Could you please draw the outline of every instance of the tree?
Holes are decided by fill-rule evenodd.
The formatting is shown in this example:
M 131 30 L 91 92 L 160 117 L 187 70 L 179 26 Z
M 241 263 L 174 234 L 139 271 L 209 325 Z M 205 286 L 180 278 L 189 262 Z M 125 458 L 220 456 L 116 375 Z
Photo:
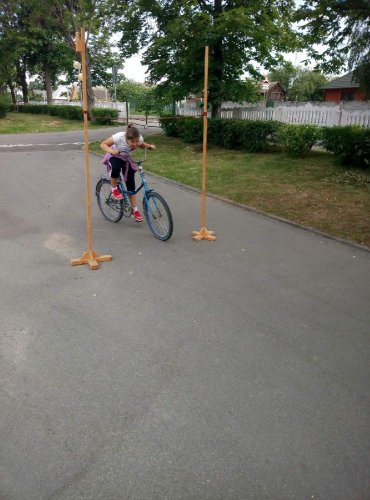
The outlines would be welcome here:
M 294 80 L 297 76 L 298 68 L 293 66 L 293 64 L 289 62 L 285 64 L 272 69 L 270 71 L 268 75 L 269 81 L 274 82 L 279 82 L 282 87 L 283 87 L 285 91 L 289 91 Z
M 32 6 L 32 11 L 29 17 L 29 35 L 31 43 L 28 58 L 28 68 L 30 75 L 42 75 L 43 86 L 46 91 L 47 101 L 48 105 L 52 103 L 52 90 L 57 84 L 58 76 L 66 71 L 71 67 L 74 56 L 73 52 L 69 46 L 65 44 L 60 26 L 54 16 L 52 16 L 46 4 L 39 5 L 38 0 L 33 0 L 33 5 L 27 0 Z
M 147 87 L 143 84 L 127 79 L 125 79 L 118 83 L 116 91 L 117 93 L 117 99 L 120 101 L 136 101 L 141 99 L 145 93 Z
M 293 11 L 294 0 L 251 0 L 247 2 L 240 0 L 197 0 L 128 0 L 126 4 L 125 17 L 122 18 L 122 2 L 112 2 L 112 11 L 116 16 L 115 31 L 123 33 L 119 45 L 124 56 L 134 55 L 140 47 L 145 48 L 143 61 L 148 67 L 150 83 L 156 83 L 174 100 L 179 100 L 192 93 L 202 93 L 204 74 L 204 48 L 207 44 L 210 49 L 209 76 L 209 101 L 212 106 L 212 116 L 217 116 L 221 101 L 228 100 L 242 101 L 250 94 L 250 86 L 241 79 L 244 71 L 257 78 L 262 77 L 254 67 L 254 63 L 259 63 L 268 68 L 283 60 L 280 53 L 291 50 L 295 47 L 295 37 L 290 25 Z
M 111 87 L 113 83 L 111 69 L 115 65 L 118 69 L 123 67 L 122 59 L 120 56 L 112 51 L 112 47 L 108 33 L 105 38 L 100 35 L 97 36 L 92 34 L 90 38 L 89 48 L 88 49 L 91 62 L 91 76 L 92 86 L 102 85 L 106 87 Z
M 370 11 L 369 0 L 305 0 L 303 6 L 297 11 L 296 20 L 301 22 L 304 33 L 304 41 L 310 57 L 317 61 L 318 67 L 328 72 L 336 72 L 347 63 L 349 69 L 354 69 L 361 86 L 366 93 L 370 96 Z M 322 51 L 316 44 L 326 47 Z
M 27 75 L 41 75 L 47 95 L 48 104 L 52 101 L 52 89 L 57 83 L 60 74 L 66 74 L 68 84 L 77 79 L 73 69 L 73 59 L 77 58 L 75 51 L 75 34 L 82 25 L 86 27 L 87 35 L 87 71 L 88 103 L 89 109 L 94 105 L 92 85 L 111 84 L 111 76 L 106 70 L 114 64 L 118 66 L 122 65 L 122 60 L 112 53 L 110 41 L 110 19 L 105 0 L 45 0 L 41 3 L 37 0 L 0 0 L 0 75 L 6 74 L 10 77 L 6 80 L 13 93 L 13 81 L 16 80 L 22 88 L 24 102 L 28 103 L 28 94 Z
M 27 26 L 27 19 L 29 11 L 26 5 L 15 0 L 8 0 L 10 1 L 0 0 L 0 60 L 1 72 L 8 75 L 7 82 L 12 93 L 12 98 L 15 99 L 14 86 L 14 81 L 20 85 L 22 90 L 24 104 L 28 104 L 28 89 L 26 76 L 27 70 L 27 54 L 29 49 L 28 45 Z
M 55 82 L 58 72 L 63 71 L 68 64 L 72 64 L 72 53 L 62 41 L 59 25 L 44 4 L 40 4 L 37 0 L 1 0 L 0 5 L 1 26 L 0 35 L 0 45 L 2 57 L 0 55 L 0 65 L 8 74 L 8 84 L 13 95 L 14 90 L 13 85 L 14 78 L 22 86 L 23 102 L 28 103 L 28 90 L 27 75 L 41 75 L 47 92 L 48 103 L 52 98 L 52 86 Z
M 86 53 L 87 93 L 88 107 L 89 113 L 94 104 L 94 97 L 92 89 L 93 84 L 108 83 L 111 78 L 106 70 L 114 64 L 121 68 L 123 63 L 122 58 L 118 59 L 112 52 L 112 45 L 110 41 L 111 29 L 111 14 L 107 0 L 48 0 L 50 10 L 58 20 L 63 31 L 64 39 L 68 43 L 71 50 L 75 51 L 75 35 L 83 25 L 85 29 L 86 35 Z M 67 76 L 67 82 L 71 82 L 74 78 L 72 68 L 70 72 Z M 77 60 L 80 56 L 75 53 L 75 57 Z
M 328 82 L 328 78 L 319 72 L 306 69 L 298 69 L 296 78 L 294 79 L 288 92 L 288 99 L 293 101 L 319 101 L 323 100 L 323 93 L 320 89 L 320 87 Z
M 269 76 L 269 81 L 278 81 L 284 88 L 287 92 L 287 96 L 288 100 L 299 101 L 318 101 L 323 99 L 323 93 L 319 88 L 323 85 L 328 82 L 328 78 L 320 72 L 316 70 L 312 70 L 300 67 L 294 67 L 291 63 L 287 63 L 270 71 Z

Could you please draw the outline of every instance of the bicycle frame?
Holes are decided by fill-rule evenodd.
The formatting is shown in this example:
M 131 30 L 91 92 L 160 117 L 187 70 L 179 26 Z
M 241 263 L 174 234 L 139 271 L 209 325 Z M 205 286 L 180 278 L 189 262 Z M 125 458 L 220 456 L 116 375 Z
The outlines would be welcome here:
M 121 191 L 124 197 L 126 196 L 135 195 L 142 189 L 144 188 L 144 197 L 146 197 L 147 193 L 148 193 L 154 190 L 150 189 L 149 189 L 144 173 L 142 165 L 143 160 L 141 160 L 134 162 L 138 164 L 139 175 L 140 173 L 141 182 L 140 186 L 134 191 L 130 191 L 125 188 L 125 184 L 123 179 L 121 175 L 118 181 L 118 184 Z
M 123 216 L 128 217 L 132 217 L 133 206 L 131 202 L 130 197 L 135 195 L 143 189 L 144 193 L 142 202 L 146 221 L 150 229 L 155 237 L 163 241 L 167 241 L 171 236 L 173 231 L 173 224 L 172 215 L 167 203 L 163 197 L 148 186 L 142 165 L 146 158 L 146 150 L 145 153 L 145 159 L 135 161 L 139 171 L 141 182 L 139 187 L 132 191 L 127 189 L 122 172 L 118 180 L 118 186 L 124 199 L 118 200 L 111 194 L 111 182 L 108 168 L 106 174 L 101 174 L 101 178 L 96 187 L 96 194 L 99 207 L 104 217 L 111 222 L 119 222 Z M 103 196 L 100 195 L 103 191 Z
M 125 204 L 131 206 L 131 202 L 130 201 L 129 196 L 136 195 L 140 190 L 144 188 L 144 193 L 143 197 L 146 199 L 148 194 L 154 190 L 149 188 L 145 177 L 143 169 L 142 164 L 146 159 L 146 147 L 145 150 L 145 158 L 141 160 L 133 161 L 137 164 L 141 180 L 140 186 L 134 191 L 130 191 L 126 189 L 125 182 L 121 173 L 118 179 L 118 186 L 124 198 Z M 109 175 L 102 175 L 103 178 L 109 179 Z

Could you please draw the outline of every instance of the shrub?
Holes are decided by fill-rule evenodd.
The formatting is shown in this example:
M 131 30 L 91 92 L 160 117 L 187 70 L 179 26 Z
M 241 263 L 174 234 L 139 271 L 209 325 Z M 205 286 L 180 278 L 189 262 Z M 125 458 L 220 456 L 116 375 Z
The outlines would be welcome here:
M 210 119 L 208 127 L 208 140 L 210 144 L 214 144 L 229 149 L 248 149 L 248 144 L 243 139 L 243 125 L 242 120 L 213 119 Z
M 46 105 L 26 104 L 28 105 L 22 104 L 16 105 L 19 112 L 35 114 L 51 114 L 49 113 L 48 112 L 48 106 Z
M 321 132 L 319 128 L 312 125 L 295 125 L 285 124 L 280 127 L 276 137 L 277 141 L 290 156 L 303 156 L 307 154 L 315 144 L 319 141 Z
M 274 121 L 263 121 L 241 120 L 234 120 L 240 129 L 240 139 L 239 139 L 241 147 L 251 152 L 261 152 L 266 150 L 268 145 L 275 142 L 275 137 L 281 127 L 281 123 Z
M 343 164 L 357 166 L 363 168 L 370 168 L 370 129 L 365 129 L 358 126 L 347 126 L 345 127 L 340 127 L 324 128 L 322 132 L 322 144 L 325 149 L 333 153 L 339 160 Z
M 83 120 L 83 112 L 81 106 L 58 105 L 48 105 L 48 114 L 54 116 L 58 116 L 66 119 L 75 120 Z
M 106 108 L 92 108 L 91 113 L 92 119 L 98 123 L 101 124 L 109 124 L 113 123 L 113 121 L 118 119 L 119 111 L 118 109 Z
M 6 115 L 8 110 L 8 106 L 5 104 L 1 102 L 0 103 L 0 118 L 4 118 Z
M 198 143 L 202 142 L 202 133 L 203 127 L 202 120 L 198 117 L 167 116 L 160 117 L 160 125 L 164 131 L 167 136 L 176 137 L 180 138 L 186 142 L 191 143 Z
M 197 144 L 202 142 L 203 134 L 203 122 L 201 118 L 197 117 L 184 117 L 182 118 L 177 118 L 178 124 L 178 131 L 179 137 L 183 140 L 188 143 Z
M 11 103 L 11 98 L 9 94 L 3 93 L 4 94 L 0 94 L 0 118 L 1 118 L 5 117 L 8 111 L 11 111 L 12 106 Z
M 178 137 L 178 129 L 176 121 L 178 119 L 176 116 L 170 115 L 163 115 L 162 117 L 161 115 L 159 122 L 160 122 L 160 126 L 164 132 L 168 137 Z
M 53 116 L 58 116 L 66 119 L 77 120 L 83 120 L 83 114 L 81 106 L 57 105 L 48 105 L 28 104 L 26 105 L 22 104 L 18 106 L 18 111 L 20 112 L 36 114 L 47 114 Z
M 267 122 L 259 121 L 220 119 L 208 119 L 208 142 L 228 149 L 242 149 L 255 152 L 265 150 L 269 142 L 271 142 L 280 124 L 272 121 Z M 194 143 L 198 143 L 202 142 L 203 130 L 203 123 L 201 118 L 197 117 L 167 117 L 160 118 L 160 124 L 166 135 L 180 138 L 186 142 Z

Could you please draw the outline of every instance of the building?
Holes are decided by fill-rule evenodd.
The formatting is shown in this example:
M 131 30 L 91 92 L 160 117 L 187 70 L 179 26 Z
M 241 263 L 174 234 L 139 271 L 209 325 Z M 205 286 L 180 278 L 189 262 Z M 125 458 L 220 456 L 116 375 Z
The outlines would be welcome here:
M 270 82 L 266 76 L 265 80 L 260 83 L 261 87 L 260 94 L 264 96 L 264 100 L 278 102 L 285 101 L 287 93 L 284 89 L 279 82 Z
M 325 101 L 329 102 L 342 101 L 365 101 L 365 94 L 360 90 L 360 86 L 353 75 L 352 71 L 341 77 L 335 79 L 325 85 L 319 88 L 324 91 L 325 95 Z
M 98 86 L 92 88 L 95 100 L 95 102 L 103 102 L 112 101 L 112 99 L 108 89 L 106 87 L 102 86 Z
M 102 86 L 97 86 L 99 87 L 92 87 L 95 102 L 108 102 L 112 101 L 111 96 L 108 89 L 107 88 Z M 80 101 L 81 97 L 80 96 L 80 90 L 78 86 L 73 84 L 71 90 L 69 100 L 72 101 Z

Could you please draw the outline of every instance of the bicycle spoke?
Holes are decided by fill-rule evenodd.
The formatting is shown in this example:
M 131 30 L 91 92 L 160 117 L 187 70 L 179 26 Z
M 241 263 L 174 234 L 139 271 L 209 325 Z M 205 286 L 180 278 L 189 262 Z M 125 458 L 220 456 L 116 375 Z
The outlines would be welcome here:
M 164 241 L 166 241 L 172 235 L 173 227 L 172 217 L 169 209 L 164 199 L 156 193 L 151 192 L 144 201 L 144 213 L 148 224 L 151 230 L 156 237 Z

